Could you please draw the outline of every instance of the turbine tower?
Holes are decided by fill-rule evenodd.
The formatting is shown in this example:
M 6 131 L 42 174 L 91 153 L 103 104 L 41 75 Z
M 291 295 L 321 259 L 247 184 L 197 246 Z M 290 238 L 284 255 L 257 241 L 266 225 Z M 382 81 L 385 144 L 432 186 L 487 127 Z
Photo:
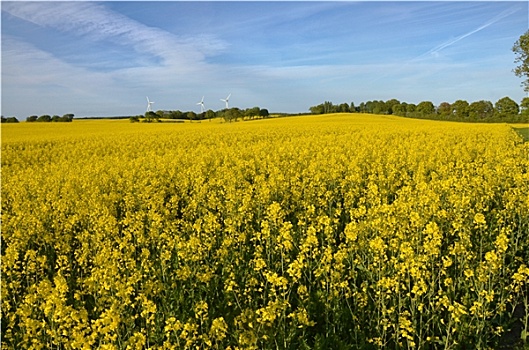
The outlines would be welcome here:
M 201 108 L 201 112 L 202 114 L 205 110 L 204 103 L 204 95 L 199 103 L 197 103 L 198 106 L 199 104 Z
M 147 101 L 148 103 L 146 112 L 152 112 L 152 104 L 156 103 L 154 101 L 150 101 L 148 97 L 147 96 Z
M 229 107 L 229 99 L 231 95 L 231 92 L 226 99 L 220 99 L 220 100 L 225 102 L 226 106 L 226 109 L 230 108 Z

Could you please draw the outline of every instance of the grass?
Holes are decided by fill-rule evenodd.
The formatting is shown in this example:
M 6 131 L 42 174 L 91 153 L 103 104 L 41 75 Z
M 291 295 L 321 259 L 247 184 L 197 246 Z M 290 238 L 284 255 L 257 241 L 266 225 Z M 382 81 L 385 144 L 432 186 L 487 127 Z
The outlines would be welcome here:
M 514 128 L 516 132 L 517 132 L 521 135 L 525 142 L 529 141 L 529 127 L 525 127 L 521 128 Z

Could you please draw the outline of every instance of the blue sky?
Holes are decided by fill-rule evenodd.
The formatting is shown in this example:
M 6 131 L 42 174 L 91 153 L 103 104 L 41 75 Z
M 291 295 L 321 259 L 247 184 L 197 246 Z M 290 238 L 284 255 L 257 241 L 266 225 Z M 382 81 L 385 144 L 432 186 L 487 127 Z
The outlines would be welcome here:
M 146 96 L 155 102 L 153 109 L 199 111 L 202 95 L 207 109 L 219 110 L 225 106 L 221 99 L 231 93 L 230 106 L 244 108 L 258 106 L 274 112 L 307 112 L 309 107 L 327 100 L 336 103 L 395 99 L 412 103 L 428 100 L 436 104 L 464 99 L 470 102 L 483 99 L 495 102 L 506 95 L 518 102 L 525 96 L 520 81 L 512 72 L 515 57 L 511 49 L 515 41 L 528 29 L 528 1 L 506 2 L 413 1 L 267 2 L 166 1 L 154 2 L 42 2 L 2 1 L 2 114 L 23 120 L 30 115 L 74 113 L 78 117 L 144 114 L 147 105 Z

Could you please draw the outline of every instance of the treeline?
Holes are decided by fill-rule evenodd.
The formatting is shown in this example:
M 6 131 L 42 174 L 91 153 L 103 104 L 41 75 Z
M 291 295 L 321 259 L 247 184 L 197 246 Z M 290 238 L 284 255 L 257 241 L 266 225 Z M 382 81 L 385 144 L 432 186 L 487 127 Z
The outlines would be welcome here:
M 258 107 L 248 108 L 243 110 L 236 107 L 232 108 L 217 111 L 209 110 L 200 113 L 196 113 L 192 111 L 183 112 L 179 110 L 171 111 L 166 111 L 160 110 L 155 112 L 151 111 L 147 112 L 143 115 L 133 116 L 129 118 L 131 122 L 159 122 L 163 119 L 184 120 L 195 121 L 210 120 L 216 118 L 223 118 L 224 120 L 229 122 L 241 120 L 251 120 L 259 118 L 265 118 L 269 117 L 269 111 L 266 109 Z
M 15 117 L 7 117 L 7 118 L 3 116 L 1 116 L 1 123 L 19 123 L 19 120 Z
M 494 104 L 490 101 L 482 100 L 470 103 L 464 100 L 458 100 L 452 103 L 444 102 L 436 106 L 430 101 L 423 101 L 417 104 L 402 102 L 396 99 L 391 99 L 386 101 L 378 100 L 363 102 L 356 106 L 353 102 L 336 105 L 331 102 L 327 101 L 321 104 L 309 108 L 312 114 L 343 113 L 359 113 L 384 114 L 415 118 L 458 121 L 485 122 L 529 122 L 529 97 L 523 98 L 520 105 L 508 97 L 503 97 Z
M 26 122 L 72 122 L 74 115 L 74 114 L 69 113 L 71 114 L 66 114 L 61 117 L 57 115 L 52 116 L 48 115 L 44 115 L 38 116 L 34 115 L 26 118 Z
M 26 118 L 26 122 L 72 122 L 73 118 L 74 118 L 74 114 L 66 114 L 61 117 L 57 115 L 52 116 L 48 115 L 36 116 L 37 115 L 30 116 Z M 1 116 L 1 123 L 19 123 L 19 121 L 17 117 L 9 117 L 5 118 L 4 116 Z

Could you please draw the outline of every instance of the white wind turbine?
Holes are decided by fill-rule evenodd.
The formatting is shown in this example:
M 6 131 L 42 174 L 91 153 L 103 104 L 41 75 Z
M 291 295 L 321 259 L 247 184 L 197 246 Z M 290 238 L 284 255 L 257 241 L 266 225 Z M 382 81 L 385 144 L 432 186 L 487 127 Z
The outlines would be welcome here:
M 154 101 L 150 101 L 148 97 L 147 98 L 147 103 L 148 101 L 147 110 L 145 111 L 150 112 L 152 112 L 152 104 L 156 103 Z
M 198 106 L 199 104 L 201 108 L 201 112 L 202 114 L 205 110 L 204 103 L 204 95 L 199 103 L 197 103 Z
M 220 99 L 220 100 L 225 102 L 226 106 L 226 110 L 227 109 L 229 108 L 229 104 L 228 104 L 230 96 L 231 96 L 231 92 L 226 99 Z

